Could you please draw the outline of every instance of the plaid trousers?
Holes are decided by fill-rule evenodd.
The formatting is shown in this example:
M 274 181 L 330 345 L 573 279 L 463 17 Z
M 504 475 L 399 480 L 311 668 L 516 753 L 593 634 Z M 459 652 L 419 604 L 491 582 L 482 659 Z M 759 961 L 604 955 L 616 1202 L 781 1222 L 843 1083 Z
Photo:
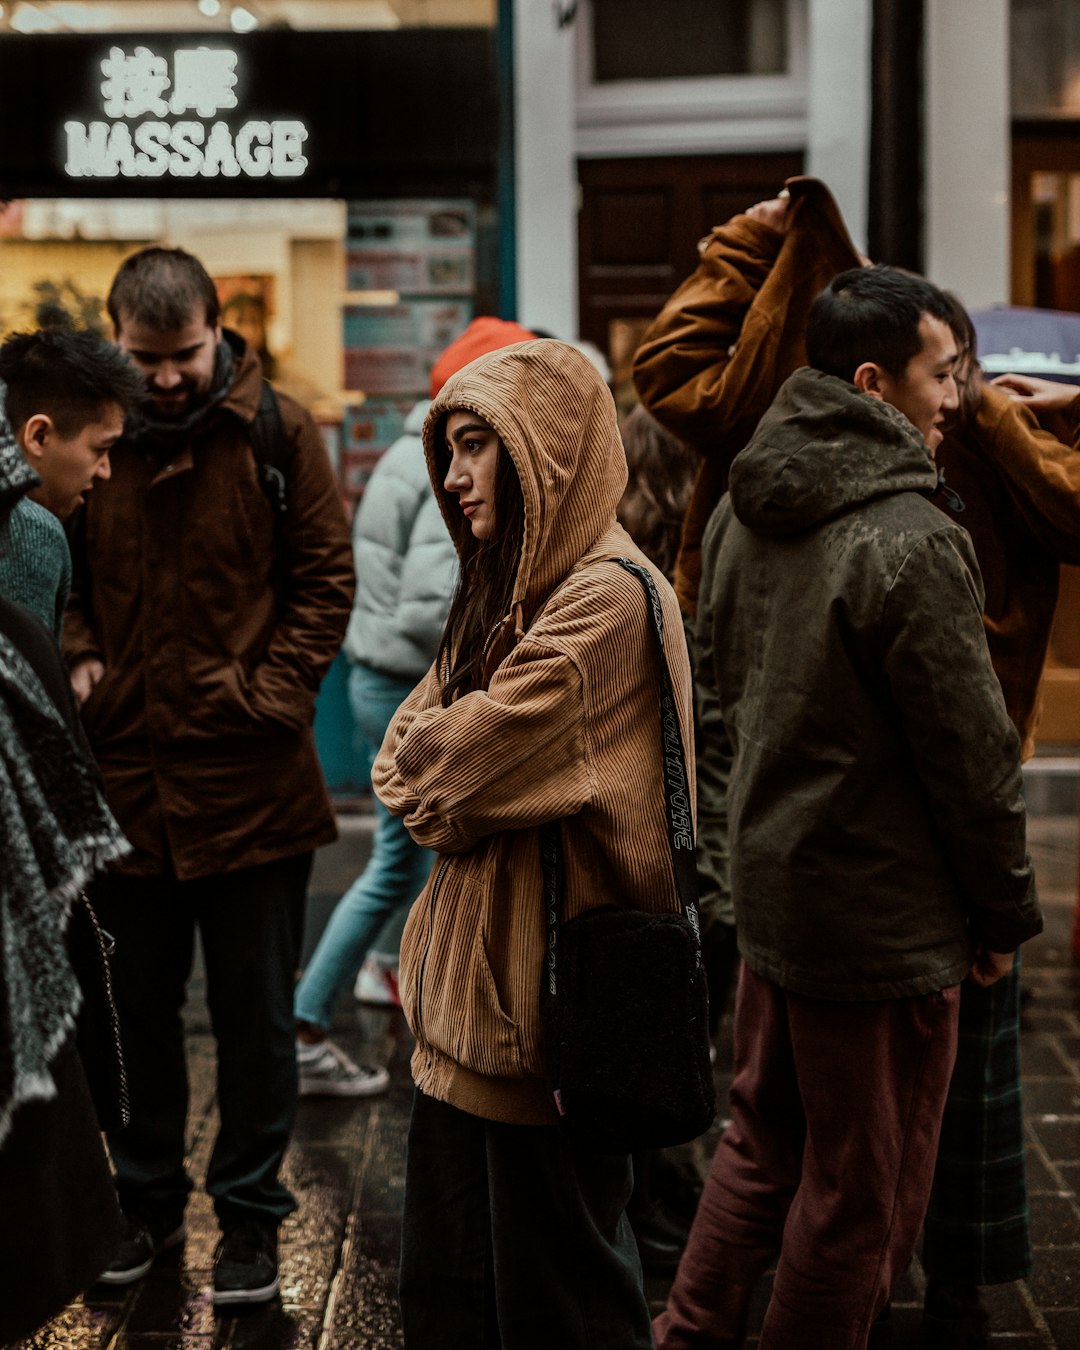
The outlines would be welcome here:
M 1030 1273 L 1032 1261 L 1025 1169 L 1019 1042 L 1020 963 L 1018 954 L 1011 974 L 986 990 L 967 980 L 962 984 L 958 1052 L 945 1110 L 932 1193 L 924 1228 L 923 1263 L 927 1275 L 940 1281 L 994 1284 L 1022 1279 Z

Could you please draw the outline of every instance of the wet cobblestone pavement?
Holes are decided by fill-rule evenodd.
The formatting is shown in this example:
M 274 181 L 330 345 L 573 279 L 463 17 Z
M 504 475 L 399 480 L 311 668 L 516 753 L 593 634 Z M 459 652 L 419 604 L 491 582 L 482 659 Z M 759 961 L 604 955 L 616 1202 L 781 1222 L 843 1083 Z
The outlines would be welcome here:
M 21 1347 L 66 1350 L 171 1350 L 176 1347 L 342 1350 L 396 1350 L 402 1344 L 395 1298 L 406 1135 L 411 1089 L 408 1072 L 410 1037 L 400 1014 L 349 1007 L 340 1016 L 335 1038 L 355 1057 L 388 1063 L 393 1081 L 388 1095 L 366 1101 L 305 1099 L 284 1171 L 301 1207 L 281 1228 L 281 1296 L 272 1305 L 231 1317 L 215 1318 L 210 1297 L 212 1257 L 218 1234 L 209 1201 L 197 1189 L 189 1206 L 186 1247 L 159 1259 L 147 1278 L 126 1290 L 93 1290 Z M 1033 820 L 1031 836 L 1047 918 L 1046 933 L 1025 948 L 1024 986 L 1034 995 L 1024 1017 L 1023 1058 L 1035 1264 L 1030 1281 L 989 1290 L 996 1350 L 1080 1350 L 1080 970 L 1069 953 L 1069 935 L 1076 892 L 1076 819 Z M 212 1037 L 197 983 L 188 1016 L 192 1088 L 189 1161 L 193 1176 L 202 1177 L 215 1125 Z M 920 1347 L 919 1321 L 923 1276 L 917 1260 L 894 1293 L 895 1350 Z M 348 837 L 335 862 L 317 867 L 311 929 L 323 921 L 332 896 L 351 879 L 356 860 L 347 856 Z M 715 1140 L 716 1130 L 684 1151 L 704 1171 Z M 726 1092 L 730 1045 L 722 1043 L 718 1071 L 721 1093 Z M 667 1291 L 664 1279 L 648 1279 L 649 1295 L 659 1308 Z M 757 1319 L 768 1291 L 762 1288 Z

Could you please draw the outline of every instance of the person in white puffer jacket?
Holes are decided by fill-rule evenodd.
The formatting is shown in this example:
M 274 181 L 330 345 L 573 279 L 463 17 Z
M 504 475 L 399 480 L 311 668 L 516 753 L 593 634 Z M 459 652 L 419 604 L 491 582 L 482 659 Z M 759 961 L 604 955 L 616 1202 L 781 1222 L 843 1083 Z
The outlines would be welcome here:
M 430 485 L 420 433 L 430 404 L 422 399 L 409 413 L 402 436 L 383 454 L 366 486 L 354 523 L 353 544 L 358 586 L 344 647 L 351 664 L 347 689 L 369 772 L 391 718 L 434 661 L 457 576 L 458 557 Z M 413 841 L 402 821 L 375 801 L 376 825 L 370 862 L 336 906 L 296 990 L 294 1010 L 301 1095 L 366 1096 L 385 1091 L 389 1082 L 386 1068 L 355 1064 L 328 1036 L 335 1009 L 388 919 L 404 912 L 424 887 L 434 857 Z M 431 372 L 432 399 L 449 377 L 479 355 L 534 336 L 518 324 L 491 317 L 477 318 L 444 352 Z

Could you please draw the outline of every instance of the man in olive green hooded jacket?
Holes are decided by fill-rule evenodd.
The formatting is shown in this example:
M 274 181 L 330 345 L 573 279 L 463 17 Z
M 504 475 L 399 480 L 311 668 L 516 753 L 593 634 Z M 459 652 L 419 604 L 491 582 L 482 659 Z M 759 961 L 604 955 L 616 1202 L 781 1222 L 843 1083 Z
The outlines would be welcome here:
M 930 1190 L 941 1119 L 955 1056 L 960 982 L 966 976 L 987 987 L 1012 969 L 1014 948 L 1042 928 L 1025 838 L 1018 741 L 988 655 L 982 620 L 982 589 L 969 537 L 929 502 L 939 483 L 933 459 L 944 417 L 958 403 L 953 368 L 958 353 L 945 296 L 926 281 L 884 267 L 842 272 L 815 303 L 805 333 L 810 366 L 789 377 L 730 473 L 730 489 L 705 530 L 698 616 L 699 682 L 711 685 L 731 750 L 731 884 L 744 969 L 737 996 L 732 1124 L 720 1142 L 666 1311 L 655 1324 L 658 1350 L 736 1350 L 742 1343 L 749 1300 L 758 1277 L 779 1257 L 760 1350 L 861 1350 L 916 1242 Z

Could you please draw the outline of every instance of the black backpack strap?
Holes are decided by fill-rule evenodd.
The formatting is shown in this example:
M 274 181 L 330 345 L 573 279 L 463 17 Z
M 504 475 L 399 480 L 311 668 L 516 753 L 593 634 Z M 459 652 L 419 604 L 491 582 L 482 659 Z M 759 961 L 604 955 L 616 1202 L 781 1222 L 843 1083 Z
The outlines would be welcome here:
M 249 433 L 260 483 L 275 516 L 275 528 L 280 527 L 281 520 L 288 512 L 288 446 L 279 404 L 274 390 L 268 381 L 263 379 L 258 408 L 249 428 Z

